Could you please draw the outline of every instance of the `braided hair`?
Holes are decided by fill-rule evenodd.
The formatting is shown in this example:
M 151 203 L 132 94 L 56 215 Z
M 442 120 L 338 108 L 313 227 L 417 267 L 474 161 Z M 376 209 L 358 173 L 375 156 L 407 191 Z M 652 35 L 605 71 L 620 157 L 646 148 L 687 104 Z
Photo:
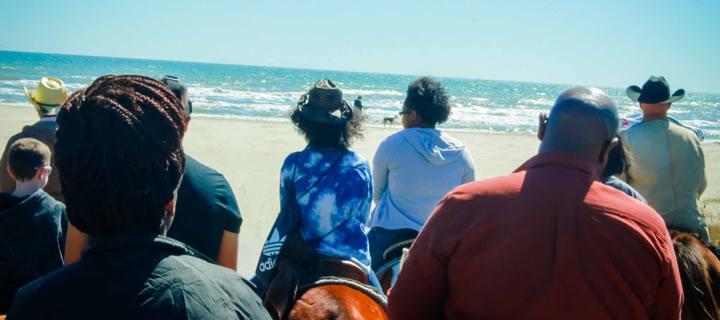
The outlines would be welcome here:
M 181 142 L 184 132 L 184 113 L 180 100 L 161 82 L 148 77 L 127 75 L 121 76 L 108 75 L 99 78 L 87 88 L 73 94 L 62 106 L 57 118 L 58 127 L 55 154 L 56 165 L 59 169 L 62 191 L 65 197 L 68 217 L 72 224 L 83 232 L 95 235 L 109 235 L 119 233 L 159 233 L 166 206 L 173 198 L 184 170 L 185 158 Z

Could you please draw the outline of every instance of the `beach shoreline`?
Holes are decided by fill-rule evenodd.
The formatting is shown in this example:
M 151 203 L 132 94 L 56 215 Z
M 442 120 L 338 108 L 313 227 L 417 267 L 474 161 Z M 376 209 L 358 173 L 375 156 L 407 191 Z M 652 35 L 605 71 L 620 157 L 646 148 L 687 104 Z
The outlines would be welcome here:
M 229 118 L 199 116 L 192 119 L 183 143 L 186 153 L 206 165 L 222 173 L 232 186 L 244 219 L 239 238 L 239 254 L 238 271 L 244 276 L 252 276 L 262 245 L 279 210 L 279 172 L 285 157 L 293 152 L 302 150 L 306 144 L 302 136 L 297 133 L 289 121 L 242 120 Z M 449 130 L 451 135 L 466 143 L 476 165 L 476 180 L 509 174 L 537 152 L 539 142 L 535 136 L 527 133 L 488 133 L 457 130 Z M 37 115 L 31 107 L 10 106 L 0 103 L 0 153 L 4 148 L 8 138 L 20 131 L 23 126 L 32 124 L 38 120 Z M 716 214 L 720 214 L 720 161 L 720 144 L 703 144 L 706 160 L 706 169 L 709 185 L 701 199 L 710 205 Z M 395 125 L 391 127 L 367 126 L 364 138 L 355 142 L 351 149 L 364 157 L 372 164 L 372 159 L 378 146 L 384 138 L 400 130 L 401 126 Z M 720 224 L 720 219 L 713 215 L 709 220 Z

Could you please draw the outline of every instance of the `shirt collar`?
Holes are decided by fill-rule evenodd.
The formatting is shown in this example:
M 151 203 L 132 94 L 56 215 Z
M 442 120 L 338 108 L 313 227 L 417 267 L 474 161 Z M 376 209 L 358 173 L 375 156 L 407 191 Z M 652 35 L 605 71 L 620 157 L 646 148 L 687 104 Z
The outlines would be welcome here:
M 568 167 L 579 170 L 593 176 L 595 180 L 599 180 L 600 174 L 590 161 L 572 153 L 559 151 L 555 151 L 549 152 L 540 153 L 528 160 L 513 172 L 518 172 L 545 166 L 561 166 Z
M 166 251 L 172 254 L 179 255 L 191 255 L 207 261 L 212 262 L 209 258 L 185 244 L 176 240 L 157 234 L 121 234 L 123 235 L 103 236 L 93 236 L 91 244 L 83 253 L 83 257 L 114 251 L 133 250 L 131 251 L 144 250 L 149 250 L 153 249 L 162 251 Z
M 50 116 L 46 117 L 43 117 L 38 121 L 43 122 L 54 122 L 56 121 L 56 117 L 54 116 Z

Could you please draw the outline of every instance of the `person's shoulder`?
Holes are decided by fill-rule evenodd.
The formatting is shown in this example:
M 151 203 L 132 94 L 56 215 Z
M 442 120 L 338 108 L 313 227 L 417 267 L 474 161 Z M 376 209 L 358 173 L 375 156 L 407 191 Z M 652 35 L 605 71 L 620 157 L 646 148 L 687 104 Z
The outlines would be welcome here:
M 187 154 L 186 156 L 185 174 L 195 176 L 199 175 L 202 176 L 207 176 L 220 175 L 218 171 L 202 163 Z
M 614 220 L 619 219 L 631 224 L 637 224 L 643 231 L 657 234 L 662 234 L 667 232 L 664 220 L 655 210 L 637 199 L 630 197 L 622 191 L 615 188 L 596 181 L 591 187 L 585 199 L 585 203 L 603 216 L 610 217 Z
M 370 166 L 368 160 L 358 153 L 353 151 L 348 151 L 346 157 L 346 161 L 345 165 L 350 166 L 356 169 L 367 170 L 369 170 Z
M 72 265 L 61 268 L 51 272 L 33 281 L 19 289 L 15 297 L 13 305 L 11 309 L 10 315 L 15 314 L 18 319 L 26 318 L 18 316 L 21 314 L 26 314 L 39 311 L 37 310 L 33 311 L 36 306 L 41 305 L 51 310 L 53 305 L 62 304 L 67 293 L 66 289 L 73 286 L 79 278 L 75 276 L 84 272 L 78 272 L 83 264 L 79 262 Z
M 463 201 L 471 201 L 493 199 L 491 198 L 505 199 L 519 192 L 525 175 L 525 170 L 508 175 L 470 182 L 459 186 L 450 191 L 445 197 Z
M 386 152 L 391 151 L 403 144 L 404 138 L 402 137 L 403 133 L 406 129 L 393 133 L 382 140 L 378 147 L 377 152 Z
M 695 143 L 700 144 L 700 140 L 697 135 L 694 131 L 688 128 L 681 125 L 676 124 L 672 122 L 669 122 L 668 130 L 673 134 L 678 136 L 685 140 Z
M 187 296 L 186 302 L 211 310 L 221 308 L 230 308 L 234 309 L 240 306 L 248 313 L 261 316 L 265 314 L 260 299 L 254 292 L 249 282 L 243 278 L 237 273 L 227 268 L 219 266 L 199 258 L 188 255 L 173 255 L 165 258 L 157 265 L 148 283 L 153 289 L 148 295 L 154 296 L 170 294 L 174 297 Z

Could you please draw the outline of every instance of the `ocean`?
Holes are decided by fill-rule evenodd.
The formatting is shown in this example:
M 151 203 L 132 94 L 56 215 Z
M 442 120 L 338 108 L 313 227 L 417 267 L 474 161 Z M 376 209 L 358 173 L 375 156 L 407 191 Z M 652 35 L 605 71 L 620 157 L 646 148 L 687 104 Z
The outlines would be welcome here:
M 134 59 L 0 51 L 0 103 L 8 105 L 20 105 L 29 107 L 23 88 L 34 89 L 41 76 L 53 76 L 62 79 L 70 91 L 75 91 L 85 87 L 98 77 L 107 74 L 135 74 L 157 77 L 175 75 L 188 86 L 189 96 L 193 104 L 193 116 L 198 116 L 288 121 L 290 111 L 299 97 L 321 78 L 333 79 L 343 90 L 345 99 L 351 104 L 358 95 L 362 95 L 369 125 L 382 125 L 383 118 L 396 116 L 401 109 L 407 86 L 419 76 L 252 66 Z M 549 111 L 555 98 L 572 85 L 566 85 L 437 77 L 450 93 L 453 107 L 450 119 L 440 128 L 497 133 L 510 132 L 531 134 L 536 131 L 538 113 Z M 669 114 L 683 123 L 703 129 L 706 144 L 720 141 L 720 95 L 693 92 L 691 88 L 685 88 L 687 92 L 685 99 L 673 104 Z M 639 113 L 639 106 L 626 97 L 624 88 L 601 87 L 617 105 L 621 116 Z M 642 85 L 645 79 L 637 79 L 636 85 Z

